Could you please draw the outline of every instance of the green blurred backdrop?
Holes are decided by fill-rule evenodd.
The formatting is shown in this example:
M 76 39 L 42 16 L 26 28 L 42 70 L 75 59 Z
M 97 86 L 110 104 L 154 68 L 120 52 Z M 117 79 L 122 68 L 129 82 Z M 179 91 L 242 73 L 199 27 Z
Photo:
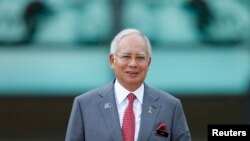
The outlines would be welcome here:
M 103 85 L 113 80 L 115 76 L 109 66 L 108 58 L 110 42 L 117 32 L 125 28 L 138 28 L 148 36 L 152 44 L 153 53 L 151 66 L 146 81 L 150 85 L 163 90 L 181 99 L 194 141 L 202 141 L 207 139 L 207 124 L 243 124 L 250 123 L 250 115 L 249 110 L 250 100 L 250 0 L 134 0 L 10 0 L 0 0 L 0 136 L 0 140 L 7 141 L 49 141 L 64 140 L 65 134 L 73 100 L 74 97 L 89 90 Z

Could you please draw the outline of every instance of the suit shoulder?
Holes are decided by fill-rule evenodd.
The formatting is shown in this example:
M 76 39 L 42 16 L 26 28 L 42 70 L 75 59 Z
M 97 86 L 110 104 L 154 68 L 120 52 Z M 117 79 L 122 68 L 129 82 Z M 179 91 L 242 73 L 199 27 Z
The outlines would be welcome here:
M 99 94 L 103 93 L 104 92 L 109 88 L 111 87 L 110 84 L 107 85 L 93 89 L 81 94 L 74 99 L 78 99 L 79 101 L 86 100 L 90 100 L 94 98 L 97 98 Z
M 150 87 L 150 92 L 154 94 L 158 95 L 161 100 L 167 100 L 168 102 L 171 101 L 175 103 L 177 102 L 181 102 L 179 101 L 181 100 L 176 97 L 162 90 L 155 88 Z

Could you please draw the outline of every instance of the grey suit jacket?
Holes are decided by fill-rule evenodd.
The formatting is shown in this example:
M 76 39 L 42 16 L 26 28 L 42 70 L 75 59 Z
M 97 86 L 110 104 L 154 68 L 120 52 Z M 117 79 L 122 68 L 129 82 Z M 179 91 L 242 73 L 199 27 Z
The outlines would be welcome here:
M 122 135 L 116 103 L 115 99 L 114 88 L 114 84 L 110 83 L 104 87 L 95 89 L 85 93 L 75 98 L 68 125 L 66 136 L 66 141 L 122 141 Z M 150 87 L 145 84 L 143 103 L 142 108 L 140 128 L 138 137 L 138 141 L 191 141 L 190 133 L 183 110 L 181 103 L 178 99 L 164 92 Z M 156 129 L 162 122 L 166 123 L 167 127 L 168 137 L 162 136 L 156 133 Z

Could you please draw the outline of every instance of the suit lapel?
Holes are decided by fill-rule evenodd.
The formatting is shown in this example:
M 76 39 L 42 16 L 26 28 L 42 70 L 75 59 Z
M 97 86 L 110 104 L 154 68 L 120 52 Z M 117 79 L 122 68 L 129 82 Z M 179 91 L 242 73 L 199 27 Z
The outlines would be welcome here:
M 104 93 L 101 93 L 100 96 L 102 97 L 98 104 L 99 106 L 99 108 L 102 113 L 109 131 L 111 131 L 110 132 L 112 136 L 114 141 L 122 141 L 122 136 L 120 124 L 119 119 L 119 117 L 116 104 L 114 93 L 113 82 L 111 85 L 110 83 L 104 91 Z
M 155 124 L 158 114 L 158 113 L 160 110 L 161 105 L 158 102 L 157 104 L 158 97 L 156 94 L 152 93 L 150 93 L 150 88 L 145 84 L 144 96 L 143 100 L 142 111 L 141 118 L 140 129 L 139 133 L 138 140 L 143 141 L 149 140 L 148 139 L 151 134 L 154 129 Z

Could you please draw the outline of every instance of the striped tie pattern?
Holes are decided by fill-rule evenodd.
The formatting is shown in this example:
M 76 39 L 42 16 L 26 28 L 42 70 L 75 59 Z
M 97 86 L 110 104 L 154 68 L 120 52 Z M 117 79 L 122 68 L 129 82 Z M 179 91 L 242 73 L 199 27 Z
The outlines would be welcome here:
M 124 115 L 122 127 L 123 141 L 134 141 L 135 127 L 135 118 L 133 110 L 133 103 L 136 97 L 133 93 L 130 93 L 128 96 L 128 98 L 129 102 Z

